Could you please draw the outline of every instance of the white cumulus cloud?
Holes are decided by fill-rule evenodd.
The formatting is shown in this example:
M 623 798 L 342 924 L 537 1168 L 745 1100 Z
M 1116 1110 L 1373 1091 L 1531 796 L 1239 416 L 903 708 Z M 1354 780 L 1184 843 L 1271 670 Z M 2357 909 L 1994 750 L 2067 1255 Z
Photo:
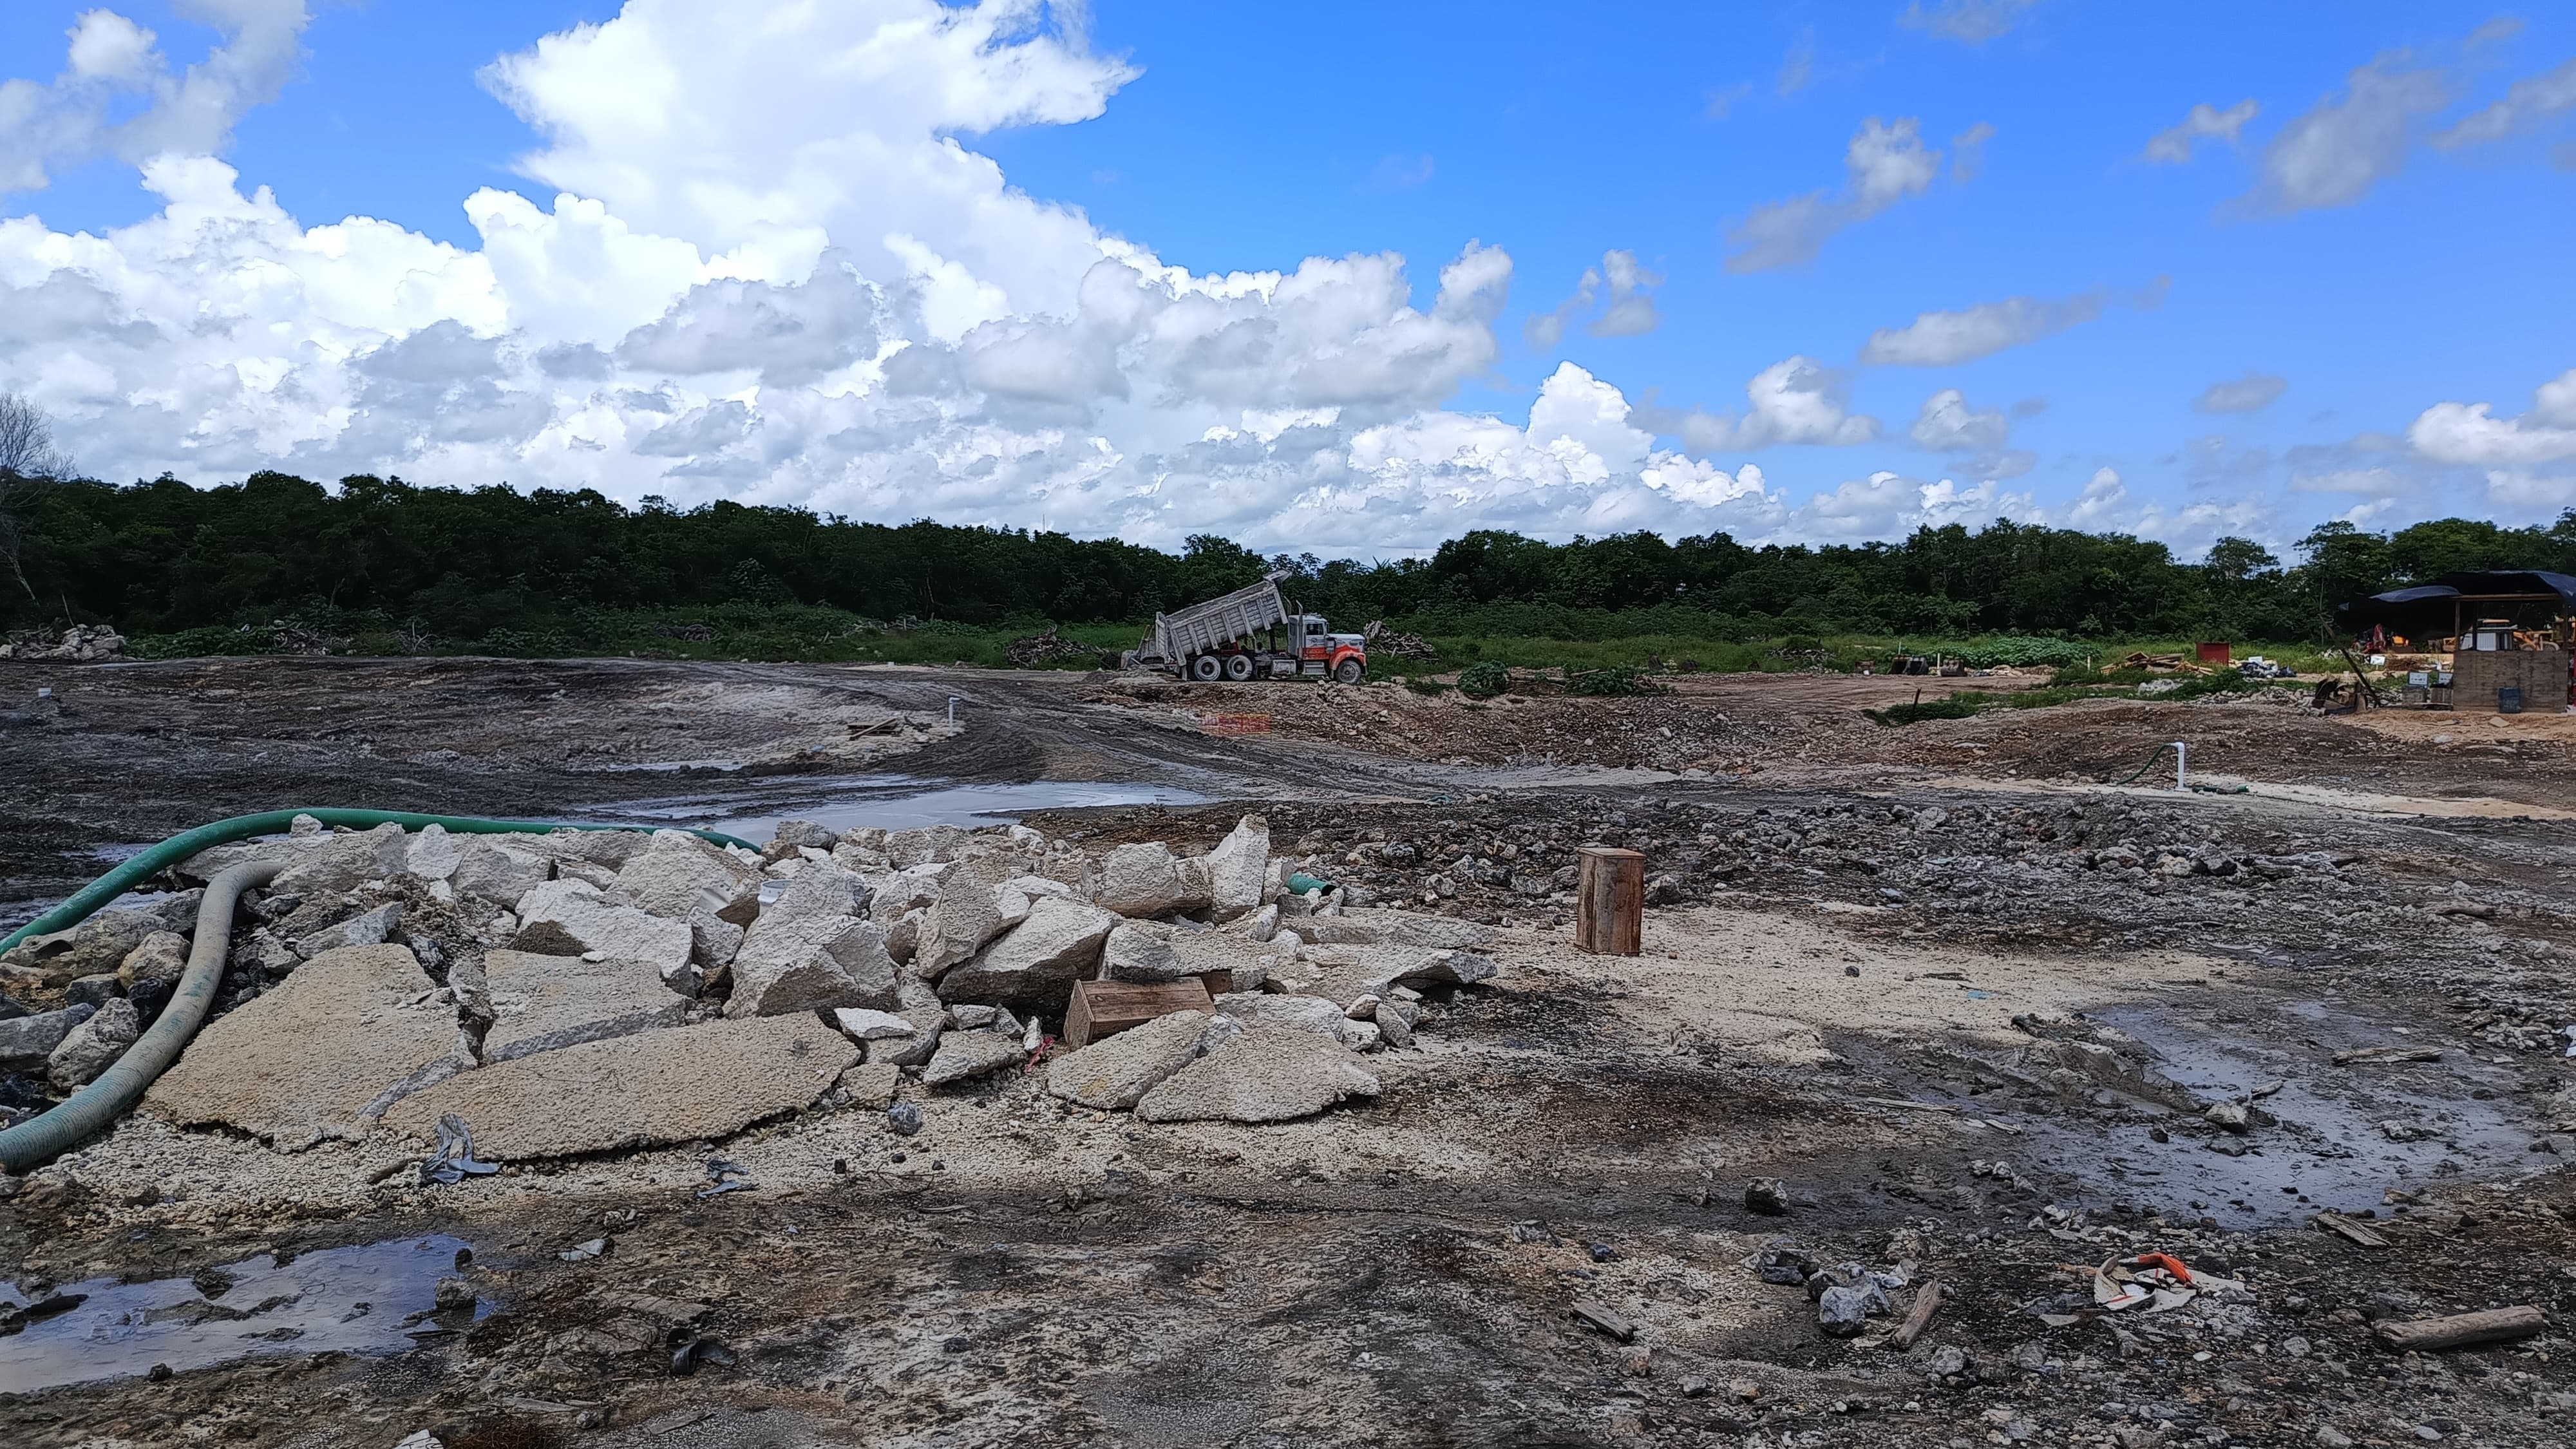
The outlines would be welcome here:
M 2417 66 L 2401 53 L 2381 57 L 2351 72 L 2344 93 L 2322 99 L 2314 108 L 2288 122 L 2264 149 L 2255 201 L 2263 209 L 2279 212 L 2342 206 L 2358 200 L 2380 181 L 2402 169 L 2418 118 L 2442 108 L 2450 99 L 2450 84 L 2439 71 Z
M 1822 190 L 1758 206 L 1728 228 L 1728 239 L 1736 249 L 1724 261 L 1729 272 L 1755 272 L 1799 264 L 1813 259 L 1832 235 L 1929 189 L 1939 176 L 1943 153 L 1923 146 L 1919 118 L 1903 117 L 1890 124 L 1870 116 L 1846 146 L 1844 185 L 1834 191 Z M 1982 123 L 1961 138 L 1972 152 L 1994 133 Z
M 1532 317 L 1525 325 L 1525 337 L 1533 347 L 1543 351 L 1555 349 L 1573 323 L 1589 317 L 1583 329 L 1593 337 L 1637 336 L 1652 332 L 1661 324 L 1652 290 L 1666 279 L 1642 267 L 1633 252 L 1616 249 L 1606 252 L 1600 267 L 1585 269 L 1574 292 L 1553 311 Z
M 2436 145 L 2450 148 L 2495 142 L 2550 115 L 2576 108 L 2576 59 L 2571 59 L 2545 74 L 2520 81 L 2510 87 L 2504 98 L 2474 113 L 2431 138 Z
M 2437 463 L 2514 468 L 2576 457 L 2576 368 L 2537 389 L 2533 409 L 2518 418 L 2496 418 L 2489 403 L 2440 402 L 2424 411 L 2409 428 L 2406 438 L 2418 454 Z
M 2222 111 L 2205 102 L 2195 104 L 2182 122 L 2152 137 L 2145 150 L 2145 158 L 2152 163 L 2178 164 L 2190 161 L 2199 142 L 2206 139 L 2217 139 L 2233 144 L 2242 130 L 2258 113 L 2257 101 L 2248 98 Z

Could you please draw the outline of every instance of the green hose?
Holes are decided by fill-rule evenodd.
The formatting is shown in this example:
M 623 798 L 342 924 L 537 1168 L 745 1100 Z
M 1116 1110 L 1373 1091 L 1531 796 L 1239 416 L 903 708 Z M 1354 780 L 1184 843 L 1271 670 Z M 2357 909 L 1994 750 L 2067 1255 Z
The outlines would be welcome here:
M 2108 782 L 2113 786 L 2121 786 L 2134 782 L 2154 766 L 2166 750 L 2173 748 L 2171 744 L 2159 745 L 2138 769 L 2125 778 Z
M 59 905 L 0 940 L 1 955 L 29 936 L 67 929 L 162 870 L 214 846 L 289 830 L 296 815 L 310 816 L 327 826 L 369 829 L 389 822 L 416 831 L 435 823 L 453 834 L 545 833 L 557 830 L 648 830 L 656 827 L 500 820 L 362 809 L 320 807 L 269 811 L 221 820 L 181 833 L 130 858 Z M 692 834 L 716 844 L 758 851 L 751 843 L 713 831 L 691 829 Z
M 210 1007 L 227 958 L 233 908 L 241 892 L 270 882 L 283 868 L 282 863 L 252 861 L 229 867 L 211 880 L 201 903 L 187 967 L 172 997 L 147 1031 L 101 1076 L 47 1112 L 0 1132 L 0 1172 L 24 1174 L 107 1127 L 175 1061 Z M 138 854 L 0 941 L 1 954 L 29 936 L 66 929 L 161 870 L 214 846 L 289 829 L 297 815 L 309 815 L 324 824 L 364 829 L 392 822 L 414 831 L 433 824 L 461 834 L 544 833 L 559 829 L 626 830 L 651 827 L 498 820 L 357 809 L 312 808 L 271 811 L 219 821 L 177 835 Z M 719 845 L 756 850 L 749 842 L 713 831 L 692 829 L 689 833 Z

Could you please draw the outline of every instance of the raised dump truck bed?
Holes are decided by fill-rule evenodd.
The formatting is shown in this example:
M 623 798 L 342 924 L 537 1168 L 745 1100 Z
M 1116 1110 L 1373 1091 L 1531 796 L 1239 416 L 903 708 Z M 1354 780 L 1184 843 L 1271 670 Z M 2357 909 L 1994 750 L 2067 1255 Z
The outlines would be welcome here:
M 1277 570 L 1255 584 L 1174 612 L 1156 614 L 1152 632 L 1129 662 L 1204 681 L 1306 676 L 1357 684 L 1365 675 L 1366 643 L 1361 635 L 1331 633 L 1323 616 L 1296 612 L 1280 593 L 1279 583 L 1291 575 Z

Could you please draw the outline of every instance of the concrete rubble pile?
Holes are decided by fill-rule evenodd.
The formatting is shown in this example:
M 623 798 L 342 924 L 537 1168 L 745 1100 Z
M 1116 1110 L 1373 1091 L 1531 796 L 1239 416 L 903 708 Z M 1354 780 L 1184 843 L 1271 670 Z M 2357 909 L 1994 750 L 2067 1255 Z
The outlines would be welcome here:
M 833 830 L 788 820 L 758 854 L 674 830 L 458 835 L 438 827 L 332 830 L 301 816 L 289 836 L 212 848 L 177 869 L 191 883 L 253 858 L 284 866 L 270 886 L 244 896 L 213 1016 L 142 1106 L 172 1123 L 244 1132 L 284 1151 L 387 1134 L 426 1145 L 447 1115 L 469 1123 L 479 1152 L 506 1161 L 705 1141 L 815 1106 L 881 1108 L 940 1089 L 980 1091 L 1001 1074 L 1032 1071 L 1056 1099 L 1157 1122 L 1293 1120 L 1381 1091 L 1368 1054 L 1411 1047 L 1439 995 L 1495 978 L 1482 926 L 1350 905 L 1330 886 L 1291 892 L 1288 877 L 1322 862 L 1274 857 L 1262 817 L 1249 815 L 1203 856 L 1144 842 L 1095 853 L 1022 827 Z M 184 891 L 21 943 L 0 964 L 0 1113 L 14 1121 L 94 1078 L 159 1015 L 184 971 L 201 890 Z M 1080 982 L 1174 987 L 1194 1001 L 1069 1051 L 1058 1041 Z
M 58 631 L 49 628 L 22 631 L 0 640 L 0 658 L 36 661 L 98 662 L 119 658 L 127 640 L 110 626 L 73 624 Z

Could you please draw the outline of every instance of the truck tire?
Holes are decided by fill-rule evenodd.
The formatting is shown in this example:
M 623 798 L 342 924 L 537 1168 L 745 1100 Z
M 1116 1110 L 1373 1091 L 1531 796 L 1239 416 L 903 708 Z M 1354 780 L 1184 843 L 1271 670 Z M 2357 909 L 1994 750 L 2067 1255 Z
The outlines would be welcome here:
M 1225 676 L 1229 681 L 1242 682 L 1252 680 L 1255 675 L 1255 662 L 1251 656 L 1244 654 L 1232 654 L 1224 657 L 1223 666 Z
M 1191 660 L 1187 670 L 1191 678 L 1201 681 L 1213 681 L 1219 678 L 1223 669 L 1221 661 L 1215 655 L 1201 655 Z
M 1364 674 L 1364 667 L 1360 659 L 1346 658 L 1334 667 L 1333 677 L 1337 682 L 1347 685 L 1353 685 L 1362 681 Z

